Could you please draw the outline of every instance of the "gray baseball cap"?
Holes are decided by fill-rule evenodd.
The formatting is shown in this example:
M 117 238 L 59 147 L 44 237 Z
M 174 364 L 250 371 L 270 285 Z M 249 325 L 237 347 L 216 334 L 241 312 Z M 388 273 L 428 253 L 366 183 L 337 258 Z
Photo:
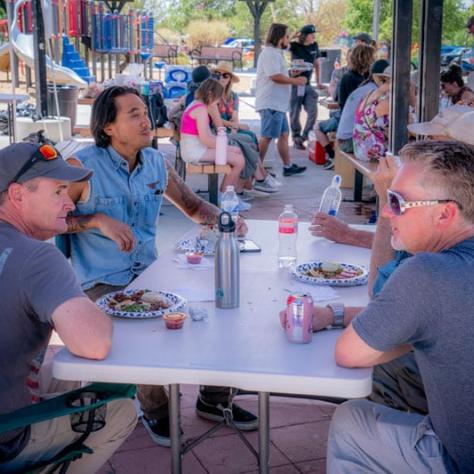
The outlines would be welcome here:
M 42 154 L 40 148 L 46 145 L 39 145 L 26 142 L 20 142 L 8 146 L 0 150 L 0 192 L 6 191 L 11 183 L 15 182 L 22 183 L 37 177 L 41 177 L 70 182 L 86 181 L 90 178 L 93 172 L 88 169 L 75 167 L 66 163 L 59 152 L 52 147 L 57 153 L 57 157 L 49 160 L 41 158 Z M 40 158 L 35 161 L 32 165 L 28 167 L 18 176 L 21 171 L 27 164 L 37 151 Z M 51 156 L 51 150 L 46 149 L 43 156 Z

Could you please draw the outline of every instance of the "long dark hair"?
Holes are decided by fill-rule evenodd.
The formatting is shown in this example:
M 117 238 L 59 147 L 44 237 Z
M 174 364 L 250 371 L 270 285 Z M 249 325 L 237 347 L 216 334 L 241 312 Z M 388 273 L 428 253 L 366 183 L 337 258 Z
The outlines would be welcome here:
M 95 141 L 96 146 L 104 148 L 108 147 L 110 145 L 111 141 L 110 137 L 106 134 L 104 130 L 107 125 L 114 122 L 117 116 L 117 107 L 115 101 L 116 98 L 127 94 L 132 94 L 136 95 L 142 99 L 140 93 L 135 89 L 131 87 L 121 86 L 113 86 L 104 90 L 98 95 L 93 104 L 91 113 L 90 128 Z
M 451 64 L 449 68 L 441 73 L 440 80 L 443 83 L 451 83 L 455 82 L 460 87 L 464 86 L 464 81 L 462 75 L 462 71 L 461 67 L 455 64 Z
M 278 44 L 281 39 L 284 38 L 288 30 L 288 26 L 284 24 L 277 23 L 273 23 L 270 27 L 267 36 L 266 41 L 266 45 L 270 45 L 278 48 Z

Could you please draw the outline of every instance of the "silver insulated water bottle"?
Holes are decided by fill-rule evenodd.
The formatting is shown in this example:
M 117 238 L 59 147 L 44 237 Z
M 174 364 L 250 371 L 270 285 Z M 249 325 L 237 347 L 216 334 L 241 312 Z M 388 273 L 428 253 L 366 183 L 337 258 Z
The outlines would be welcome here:
M 240 283 L 239 252 L 239 248 L 235 233 L 236 225 L 228 212 L 222 212 L 219 217 L 218 221 L 218 225 L 220 233 L 215 248 L 215 299 L 217 308 L 226 309 L 230 309 L 239 307 L 240 297 L 240 293 L 239 289 Z

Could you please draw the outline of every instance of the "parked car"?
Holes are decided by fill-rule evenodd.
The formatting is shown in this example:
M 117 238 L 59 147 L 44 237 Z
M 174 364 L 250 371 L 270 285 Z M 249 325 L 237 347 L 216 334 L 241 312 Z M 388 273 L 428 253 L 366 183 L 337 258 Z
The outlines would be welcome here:
M 251 50 L 255 49 L 254 48 L 255 43 L 253 39 L 243 38 L 238 38 L 222 45 L 222 47 L 241 48 L 245 51 Z
M 464 53 L 470 50 L 468 49 L 470 48 L 460 47 L 456 47 L 446 51 L 441 50 L 441 66 L 443 67 L 447 67 L 454 60 L 461 58 Z

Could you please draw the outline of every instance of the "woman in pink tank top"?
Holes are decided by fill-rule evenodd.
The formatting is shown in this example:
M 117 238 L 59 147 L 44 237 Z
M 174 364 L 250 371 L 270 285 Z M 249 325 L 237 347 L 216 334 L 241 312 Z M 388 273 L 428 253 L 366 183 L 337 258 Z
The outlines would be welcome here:
M 180 132 L 180 140 L 181 154 L 184 161 L 189 162 L 197 162 L 202 161 L 215 162 L 215 157 L 216 137 L 212 133 L 209 122 L 209 107 L 214 106 L 218 103 L 223 93 L 223 87 L 219 82 L 213 79 L 208 79 L 201 84 L 195 93 L 195 100 L 184 110 L 181 121 Z M 225 191 L 227 186 L 231 185 L 234 186 L 237 192 L 241 191 L 240 174 L 244 168 L 245 162 L 244 158 L 239 148 L 234 146 L 228 146 L 227 151 L 227 163 L 231 168 L 231 172 L 224 176 L 221 186 L 221 192 Z

